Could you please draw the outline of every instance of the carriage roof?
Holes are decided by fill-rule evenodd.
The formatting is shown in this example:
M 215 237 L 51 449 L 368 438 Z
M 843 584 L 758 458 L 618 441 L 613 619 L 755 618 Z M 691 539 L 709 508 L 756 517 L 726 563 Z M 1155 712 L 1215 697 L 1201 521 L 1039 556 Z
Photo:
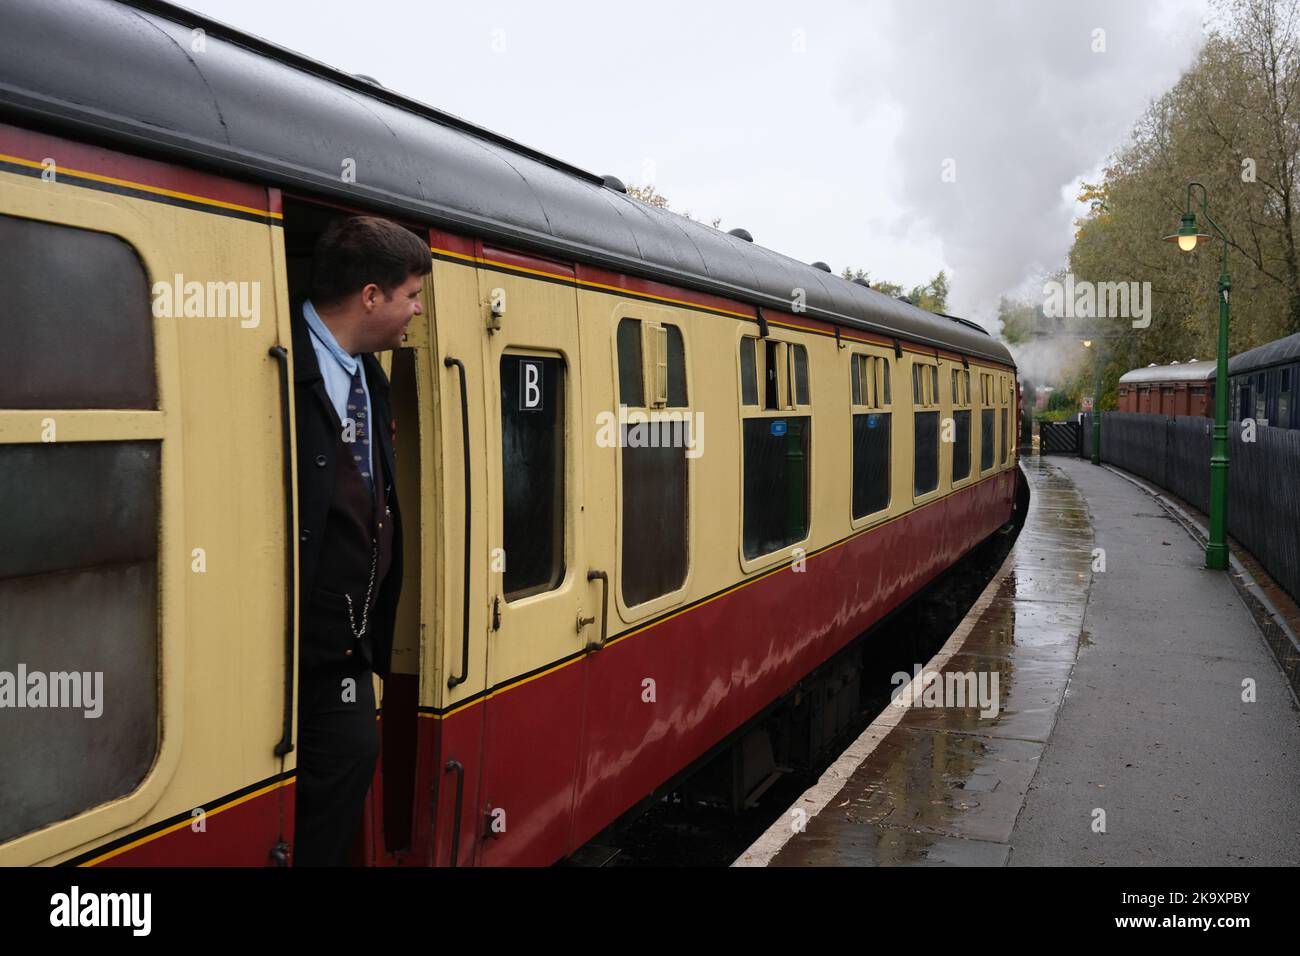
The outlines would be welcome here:
M 927 311 L 740 238 L 631 198 L 606 179 L 385 88 L 372 80 L 346 73 L 174 5 L 158 1 L 6 0 L 0 7 L 0 116 L 55 128 L 192 165 L 482 237 L 494 242 L 737 299 L 758 306 L 790 311 L 797 289 L 804 290 L 808 316 L 1013 365 L 1007 348 L 973 323 Z M 355 159 L 356 183 L 341 182 L 341 162 Z M 191 51 L 192 30 L 205 32 L 205 51 Z

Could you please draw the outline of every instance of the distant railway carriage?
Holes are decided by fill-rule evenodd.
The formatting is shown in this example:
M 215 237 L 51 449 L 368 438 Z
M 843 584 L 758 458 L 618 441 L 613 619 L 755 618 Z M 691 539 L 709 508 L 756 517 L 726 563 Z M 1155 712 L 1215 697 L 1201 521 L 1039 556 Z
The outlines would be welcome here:
M 1252 419 L 1272 427 L 1300 428 L 1300 409 L 1296 399 L 1300 384 L 1300 332 L 1274 341 L 1230 358 L 1228 368 L 1228 420 Z M 1212 360 L 1192 360 L 1131 370 L 1120 377 L 1118 389 L 1118 411 L 1183 416 L 1214 417 L 1216 363 Z
M 1213 361 L 1192 360 L 1184 363 L 1175 362 L 1167 365 L 1152 365 L 1127 372 L 1120 378 L 1118 388 L 1118 411 L 1133 412 L 1182 416 L 1213 416 L 1212 400 L 1215 366 Z
M 1232 420 L 1251 418 L 1275 427 L 1300 428 L 1300 410 L 1297 406 L 1297 393 L 1300 389 L 1300 332 L 1271 342 L 1233 357 L 1229 360 L 1229 415 Z
M 284 864 L 292 853 L 297 625 L 295 475 L 294 423 L 290 302 L 304 289 L 313 241 L 334 217 L 356 211 L 393 218 L 428 240 L 433 269 L 403 347 L 381 357 L 391 376 L 406 568 L 390 678 L 382 684 L 381 751 L 359 854 L 370 865 L 546 864 L 568 856 L 630 809 L 715 754 L 734 754 L 724 784 L 744 800 L 783 762 L 825 745 L 853 716 L 848 646 L 1011 518 L 1017 482 L 1015 367 L 1006 348 L 972 325 L 929 313 L 752 243 L 631 199 L 616 181 L 593 175 L 389 91 L 162 2 L 7 0 L 0 8 L 0 326 L 0 692 L 53 678 L 58 705 L 0 708 L 0 864 Z M 651 417 L 670 420 L 655 442 L 643 428 Z

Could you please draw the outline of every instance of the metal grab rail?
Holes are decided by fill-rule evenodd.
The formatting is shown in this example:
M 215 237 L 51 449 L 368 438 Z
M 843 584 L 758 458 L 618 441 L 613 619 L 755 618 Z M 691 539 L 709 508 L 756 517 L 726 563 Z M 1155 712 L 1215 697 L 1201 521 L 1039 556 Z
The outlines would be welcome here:
M 453 689 L 467 679 L 469 654 L 470 616 L 471 528 L 472 517 L 470 471 L 470 447 L 466 371 L 462 361 L 447 356 L 443 361 L 446 368 L 456 367 L 459 373 L 463 444 L 463 457 L 465 508 L 463 559 L 462 632 L 462 644 L 460 673 L 448 678 L 448 689 Z
M 602 585 L 601 633 L 598 641 L 589 643 L 585 649 L 589 651 L 603 649 L 607 641 L 609 584 L 606 572 L 598 570 L 589 570 L 587 576 L 588 581 L 600 580 Z
M 293 539 L 293 519 L 295 490 L 292 469 L 293 436 L 289 410 L 290 359 L 287 351 L 281 344 L 270 347 L 268 354 L 275 358 L 279 365 L 282 414 L 283 469 L 286 499 L 285 524 L 286 582 L 293 583 L 296 560 L 295 543 Z M 297 594 L 286 594 L 285 657 L 282 726 L 282 735 L 274 750 L 275 756 L 282 758 L 293 751 L 292 727 L 294 711 L 294 627 L 296 615 Z

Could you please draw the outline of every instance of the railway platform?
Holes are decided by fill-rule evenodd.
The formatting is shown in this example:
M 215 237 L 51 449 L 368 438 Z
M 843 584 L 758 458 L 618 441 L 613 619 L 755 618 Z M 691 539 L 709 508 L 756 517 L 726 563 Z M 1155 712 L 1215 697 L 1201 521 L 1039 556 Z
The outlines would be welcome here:
M 1203 549 L 1141 485 L 1080 459 L 1027 457 L 1022 464 L 1032 492 L 1026 523 L 1004 564 L 939 653 L 914 671 L 896 699 L 798 801 L 735 861 L 734 866 L 1034 865 L 1295 865 L 1300 862 L 1300 708 L 1248 610 L 1225 574 L 1203 569 Z

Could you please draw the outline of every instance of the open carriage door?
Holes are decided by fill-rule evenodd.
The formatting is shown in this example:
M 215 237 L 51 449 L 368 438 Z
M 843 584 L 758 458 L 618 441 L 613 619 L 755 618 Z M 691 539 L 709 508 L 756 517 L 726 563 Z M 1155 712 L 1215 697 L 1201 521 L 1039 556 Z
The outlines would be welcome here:
M 417 783 L 417 756 L 421 752 L 420 683 L 427 635 L 437 634 L 436 602 L 425 599 L 432 591 L 430 549 L 437 533 L 438 509 L 426 505 L 434 499 L 432 457 L 435 439 L 437 381 L 432 278 L 428 276 L 422 297 L 423 314 L 412 319 L 401 347 L 390 352 L 389 373 L 393 411 L 396 495 L 401 509 L 403 541 L 403 585 L 396 618 L 390 676 L 384 683 L 382 694 L 382 744 L 379 775 L 371 799 L 382 801 L 375 818 L 381 822 L 376 849 L 389 855 L 395 863 L 414 848 L 416 815 L 421 805 Z

